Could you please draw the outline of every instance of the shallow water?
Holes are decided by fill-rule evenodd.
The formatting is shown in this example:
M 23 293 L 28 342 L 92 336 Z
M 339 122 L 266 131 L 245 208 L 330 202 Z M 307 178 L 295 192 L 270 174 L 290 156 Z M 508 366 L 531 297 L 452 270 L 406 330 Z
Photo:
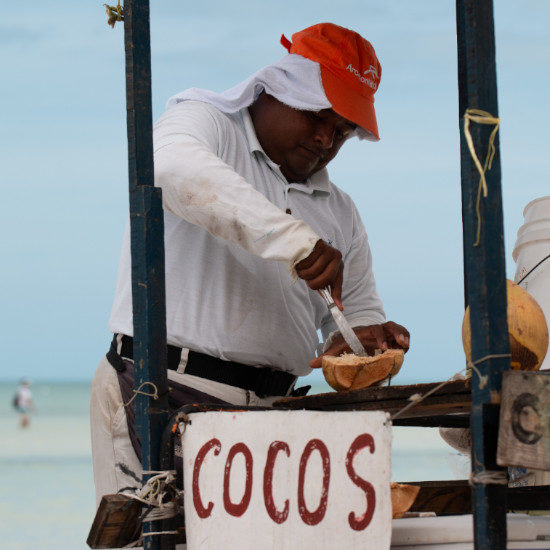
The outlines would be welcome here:
M 93 481 L 91 463 L 88 413 L 89 397 L 89 384 L 58 384 L 37 384 L 32 388 L 37 410 L 32 416 L 29 428 L 23 430 L 19 427 L 17 414 L 11 407 L 11 398 L 15 389 L 14 384 L 0 384 L 0 431 L 2 442 L 0 449 L 0 546 L 12 550 L 41 549 L 75 550 L 87 548 L 85 541 L 94 513 Z
M 0 547 L 12 550 L 76 550 L 88 548 L 85 541 L 95 512 L 88 417 L 89 383 L 36 383 L 32 388 L 37 411 L 32 415 L 30 427 L 26 429 L 19 428 L 17 414 L 11 407 L 11 400 L 16 384 L 2 383 L 0 387 L 0 518 Z M 392 478 L 396 481 L 454 479 L 453 467 L 463 465 L 450 448 L 441 441 L 436 430 L 427 428 L 394 428 L 392 459 Z

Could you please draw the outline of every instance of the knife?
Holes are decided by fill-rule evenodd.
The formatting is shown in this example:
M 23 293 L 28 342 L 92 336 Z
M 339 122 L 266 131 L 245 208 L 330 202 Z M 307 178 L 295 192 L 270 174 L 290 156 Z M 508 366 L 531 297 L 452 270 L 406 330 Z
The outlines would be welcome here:
M 318 291 L 327 304 L 335 322 L 339 329 L 342 336 L 351 349 L 353 353 L 359 356 L 364 356 L 368 355 L 365 349 L 358 338 L 346 319 L 335 303 L 328 288 L 320 289 Z

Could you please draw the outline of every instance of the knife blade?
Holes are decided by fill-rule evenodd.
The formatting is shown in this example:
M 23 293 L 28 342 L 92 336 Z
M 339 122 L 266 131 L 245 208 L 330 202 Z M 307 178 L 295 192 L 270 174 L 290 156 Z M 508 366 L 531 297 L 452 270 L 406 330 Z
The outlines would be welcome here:
M 339 329 L 342 336 L 351 349 L 353 353 L 359 356 L 364 356 L 368 355 L 365 349 L 358 338 L 346 319 L 343 314 L 337 306 L 332 298 L 330 291 L 326 288 L 317 290 L 319 293 L 326 302 L 335 322 Z

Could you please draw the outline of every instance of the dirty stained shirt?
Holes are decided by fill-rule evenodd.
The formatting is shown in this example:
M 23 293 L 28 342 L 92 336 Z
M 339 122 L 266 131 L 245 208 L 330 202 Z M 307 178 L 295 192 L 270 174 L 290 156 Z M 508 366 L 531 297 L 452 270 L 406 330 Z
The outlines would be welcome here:
M 165 216 L 165 238 L 167 329 L 168 343 L 244 364 L 271 366 L 300 376 L 310 373 L 309 361 L 319 348 L 318 328 L 325 339 L 337 329 L 324 301 L 301 280 L 295 281 L 294 265 L 309 254 L 320 237 L 342 252 L 345 267 L 342 294 L 345 315 L 352 326 L 377 324 L 385 321 L 382 303 L 377 293 L 372 268 L 372 259 L 366 233 L 357 210 L 350 197 L 329 181 L 326 169 L 317 172 L 305 183 L 289 183 L 261 148 L 247 109 L 227 115 L 205 102 L 187 101 L 170 108 L 154 126 L 155 185 L 162 187 Z M 128 224 L 125 233 L 114 302 L 109 325 L 111 332 L 133 335 L 132 318 L 130 236 Z

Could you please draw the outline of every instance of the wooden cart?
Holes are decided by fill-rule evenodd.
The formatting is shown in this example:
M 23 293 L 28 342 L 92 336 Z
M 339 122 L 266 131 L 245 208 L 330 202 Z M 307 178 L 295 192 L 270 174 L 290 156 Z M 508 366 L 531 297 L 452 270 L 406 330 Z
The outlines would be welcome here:
M 522 507 L 548 507 L 548 487 L 512 490 L 505 484 L 487 481 L 486 473 L 505 473 L 505 469 L 497 464 L 497 443 L 503 373 L 510 369 L 506 305 L 506 293 L 498 134 L 492 135 L 498 116 L 492 0 L 456 0 L 458 59 L 459 121 L 461 144 L 462 215 L 463 219 L 465 302 L 471 309 L 472 356 L 476 364 L 471 385 L 455 381 L 395 421 L 396 425 L 449 426 L 472 426 L 472 490 L 461 483 L 424 483 L 416 509 L 431 508 L 435 498 L 440 513 L 473 510 L 475 547 L 494 550 L 506 547 L 506 512 L 508 508 Z M 136 398 L 136 416 L 143 449 L 143 469 L 149 471 L 159 469 L 162 452 L 161 435 L 169 417 L 166 396 L 166 344 L 162 191 L 153 185 L 153 173 L 149 9 L 148 0 L 126 0 L 124 4 L 132 254 L 135 379 L 136 390 L 143 382 L 150 381 L 156 385 L 160 397 L 156 399 L 140 394 Z M 397 386 L 337 394 L 315 396 L 283 402 L 280 406 L 331 409 L 380 408 L 392 411 L 401 406 L 408 393 L 418 391 L 417 387 Z M 481 163 L 492 156 L 492 165 L 481 177 L 463 130 L 468 120 L 472 147 Z M 147 536 L 145 544 L 146 549 L 159 549 L 162 536 Z M 156 532 L 161 528 L 152 521 L 143 525 L 144 532 Z M 480 376 L 487 377 L 487 384 L 480 384 Z

